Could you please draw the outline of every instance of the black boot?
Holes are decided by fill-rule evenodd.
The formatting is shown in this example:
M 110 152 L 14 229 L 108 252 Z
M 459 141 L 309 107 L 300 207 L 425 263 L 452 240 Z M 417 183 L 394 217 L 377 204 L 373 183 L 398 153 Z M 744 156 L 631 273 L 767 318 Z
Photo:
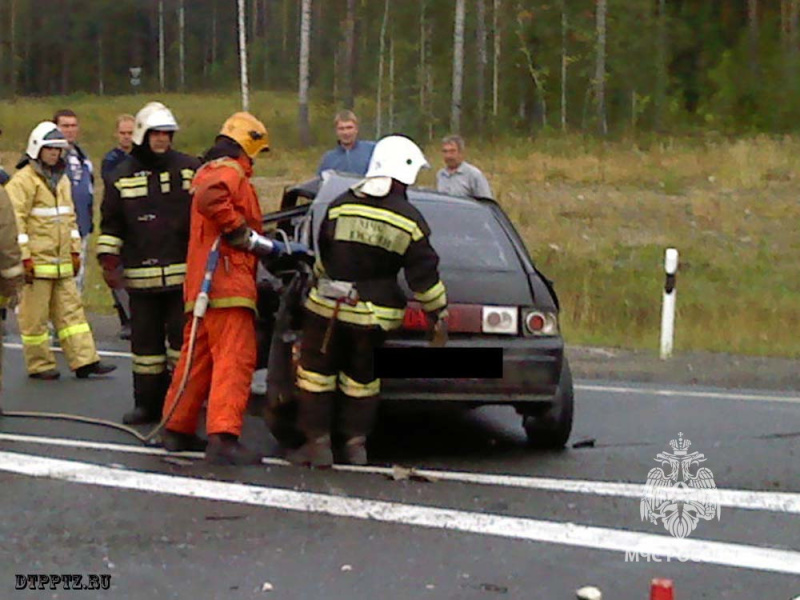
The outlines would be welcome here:
M 80 367 L 75 370 L 76 378 L 83 379 L 89 378 L 90 375 L 104 375 L 112 372 L 116 370 L 117 366 L 109 363 L 104 363 L 100 361 L 95 362 Z
M 362 436 L 359 436 L 348 439 L 343 446 L 343 457 L 346 464 L 363 466 L 368 464 L 366 445 L 366 437 Z
M 305 391 L 299 391 L 298 398 L 297 428 L 305 436 L 306 442 L 299 448 L 287 454 L 287 459 L 294 464 L 319 468 L 330 467 L 333 463 L 330 433 L 334 397 L 334 393 L 313 393 Z
M 256 465 L 261 465 L 262 455 L 255 451 L 249 449 L 240 443 L 237 436 L 227 433 L 220 434 L 210 434 L 205 453 L 205 459 L 207 463 L 215 465 L 241 466 Z
M 35 373 L 30 373 L 28 378 L 50 381 L 56 380 L 60 378 L 60 372 L 55 368 Z
M 307 441 L 304 445 L 297 449 L 287 452 L 287 460 L 293 464 L 300 466 L 305 466 L 313 468 L 330 468 L 333 463 L 333 456 L 331 446 L 331 440 L 329 435 L 325 435 Z
M 207 446 L 207 441 L 199 437 L 195 434 L 189 434 L 165 429 L 161 435 L 162 445 L 168 452 L 205 451 Z
M 366 447 L 367 436 L 372 432 L 377 416 L 379 401 L 378 397 L 355 398 L 344 396 L 342 400 L 338 423 L 338 430 L 343 436 L 346 441 L 342 449 L 342 458 L 347 464 L 360 465 L 366 465 L 368 461 Z
M 160 412 L 151 411 L 142 406 L 136 406 L 134 409 L 124 414 L 122 420 L 124 424 L 129 425 L 152 424 L 160 423 L 161 417 Z

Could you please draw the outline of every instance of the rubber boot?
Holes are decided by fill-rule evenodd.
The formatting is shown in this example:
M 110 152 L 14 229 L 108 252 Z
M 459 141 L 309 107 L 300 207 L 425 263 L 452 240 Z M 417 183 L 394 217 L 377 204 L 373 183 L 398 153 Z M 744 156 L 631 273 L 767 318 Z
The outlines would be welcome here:
M 347 439 L 343 447 L 343 457 L 346 464 L 363 466 L 368 464 L 368 460 L 366 446 L 366 437 L 362 436 L 359 436 Z
M 262 457 L 260 453 L 249 449 L 240 443 L 237 436 L 227 433 L 210 434 L 205 454 L 205 461 L 210 464 L 216 465 L 237 466 L 260 465 Z
M 343 435 L 345 442 L 341 449 L 342 458 L 347 464 L 360 465 L 366 465 L 368 461 L 366 447 L 367 436 L 372 432 L 377 416 L 379 401 L 377 396 L 362 398 L 355 398 L 344 396 L 340 407 L 338 431 Z
M 162 445 L 167 451 L 172 452 L 199 451 L 205 451 L 207 446 L 207 441 L 199 437 L 195 434 L 189 434 L 165 429 L 161 436 Z
M 329 435 L 324 435 L 309 440 L 299 448 L 291 451 L 287 454 L 287 458 L 292 464 L 314 468 L 330 468 L 333 464 L 333 455 L 331 445 L 331 439 Z
M 116 370 L 117 366 L 109 363 L 105 363 L 100 361 L 95 362 L 80 367 L 75 370 L 75 374 L 78 379 L 84 379 L 89 378 L 90 375 L 105 375 Z
M 298 429 L 305 435 L 306 441 L 301 447 L 288 453 L 287 459 L 294 464 L 316 468 L 327 468 L 333 464 L 333 457 L 331 446 L 330 432 L 334 395 L 330 393 L 314 393 L 302 391 L 298 395 Z

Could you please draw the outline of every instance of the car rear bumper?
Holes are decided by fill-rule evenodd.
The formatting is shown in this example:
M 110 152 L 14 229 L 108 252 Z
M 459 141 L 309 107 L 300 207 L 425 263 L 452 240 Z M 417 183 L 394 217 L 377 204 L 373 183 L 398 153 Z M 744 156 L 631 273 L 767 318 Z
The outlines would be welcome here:
M 459 338 L 451 340 L 447 347 L 470 348 L 499 347 L 503 349 L 503 377 L 499 379 L 381 379 L 381 397 L 386 400 L 459 402 L 481 404 L 549 403 L 553 401 L 557 388 L 563 360 L 563 340 L 559 337 L 541 338 L 498 338 L 482 339 Z M 419 339 L 389 339 L 385 346 L 403 348 L 426 347 L 429 342 Z

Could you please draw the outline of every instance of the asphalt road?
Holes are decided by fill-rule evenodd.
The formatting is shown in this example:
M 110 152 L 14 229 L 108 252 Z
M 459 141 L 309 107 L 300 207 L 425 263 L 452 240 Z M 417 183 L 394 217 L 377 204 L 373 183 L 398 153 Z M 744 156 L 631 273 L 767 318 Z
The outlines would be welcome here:
M 572 599 L 580 586 L 597 585 L 607 600 L 645 600 L 653 577 L 673 579 L 676 599 L 794 599 L 800 592 L 800 393 L 578 380 L 574 442 L 591 436 L 596 445 L 553 453 L 528 451 L 518 417 L 509 409 L 492 407 L 466 413 L 395 414 L 383 421 L 370 449 L 375 465 L 414 467 L 420 474 L 372 469 L 309 471 L 270 461 L 262 467 L 213 469 L 190 457 L 173 458 L 142 447 L 121 432 L 80 424 L 3 418 L 0 426 L 0 598 L 82 598 L 493 599 Z M 719 519 L 701 520 L 688 538 L 680 540 L 639 516 L 643 487 L 659 453 L 681 432 L 704 457 L 721 493 Z M 25 379 L 20 350 L 6 348 L 3 405 L 6 410 L 60 411 L 117 420 L 130 404 L 130 359 L 113 356 L 120 369 L 111 377 L 83 382 L 66 375 L 56 383 Z M 110 575 L 109 591 L 16 590 L 19 574 L 82 574 Z M 245 439 L 268 453 L 276 449 L 262 423 L 248 419 Z M 632 561 L 636 549 L 652 555 Z

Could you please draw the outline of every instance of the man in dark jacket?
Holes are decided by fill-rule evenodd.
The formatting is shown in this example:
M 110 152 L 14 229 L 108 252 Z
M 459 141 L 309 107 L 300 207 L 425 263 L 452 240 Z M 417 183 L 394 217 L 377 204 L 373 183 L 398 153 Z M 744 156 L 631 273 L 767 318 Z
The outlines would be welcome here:
M 170 372 L 180 355 L 184 317 L 182 288 L 186 274 L 186 257 L 189 235 L 191 196 L 189 189 L 199 163 L 197 159 L 171 149 L 172 139 L 178 125 L 171 111 L 161 103 L 151 102 L 140 110 L 136 117 L 131 156 L 113 172 L 113 181 L 107 182 L 102 208 L 101 234 L 98 240 L 97 251 L 106 283 L 112 288 L 126 287 L 130 294 L 134 391 L 135 408 L 122 417 L 126 424 L 154 423 L 160 420 L 165 395 L 170 382 Z
M 129 114 L 121 114 L 116 121 L 116 134 L 119 145 L 107 153 L 103 159 L 101 166 L 101 173 L 105 186 L 113 185 L 112 175 L 115 169 L 128 158 L 133 148 L 133 134 L 135 123 L 135 117 Z M 122 288 L 115 289 L 111 288 L 111 292 L 114 300 L 114 305 L 119 317 L 121 327 L 119 337 L 124 340 L 129 340 L 131 335 L 130 326 L 130 301 L 127 291 Z
M 438 272 L 439 257 L 429 242 L 430 230 L 421 213 L 407 200 L 406 187 L 414 183 L 420 169 L 429 166 L 422 152 L 414 142 L 404 136 L 388 136 L 377 143 L 365 178 L 330 204 L 318 234 L 319 255 L 315 268 L 318 278 L 306 301 L 299 365 L 297 370 L 298 428 L 306 437 L 306 444 L 288 456 L 293 463 L 325 468 L 332 464 L 331 433 L 339 434 L 343 437 L 342 455 L 345 463 L 367 464 L 366 438 L 371 433 L 377 412 L 380 382 L 374 375 L 374 349 L 382 343 L 385 332 L 400 328 L 407 299 L 397 282 L 397 275 L 403 268 L 408 285 L 436 328 L 443 330 L 447 304 L 446 291 Z M 334 410 L 337 389 L 342 393 L 340 406 Z M 332 425 L 334 413 L 339 421 Z
M 72 198 L 75 208 L 75 213 L 81 240 L 81 267 L 76 276 L 76 282 L 79 292 L 84 290 L 86 258 L 89 238 L 94 229 L 93 217 L 94 185 L 94 167 L 88 156 L 77 142 L 80 132 L 79 120 L 76 113 L 68 108 L 55 112 L 53 120 L 70 145 L 65 153 L 66 171 L 72 186 Z

